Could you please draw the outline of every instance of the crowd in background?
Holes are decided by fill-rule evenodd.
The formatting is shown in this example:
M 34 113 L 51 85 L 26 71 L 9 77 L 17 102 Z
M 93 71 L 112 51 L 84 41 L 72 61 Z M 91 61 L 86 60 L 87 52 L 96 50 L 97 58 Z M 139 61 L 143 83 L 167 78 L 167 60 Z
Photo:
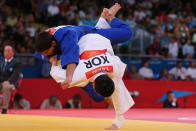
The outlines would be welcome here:
M 182 66 L 182 61 L 177 61 L 177 65 L 169 70 L 168 70 L 164 68 L 160 71 L 160 74 L 154 74 L 151 68 L 149 68 L 149 63 L 148 61 L 144 61 L 141 68 L 140 68 L 137 73 L 135 66 L 133 64 L 130 68 L 130 72 L 129 73 L 128 68 L 126 72 L 125 71 L 124 79 L 139 80 L 177 80 L 196 81 L 196 69 L 194 60 L 189 62 L 189 66 L 190 67 L 186 68 Z
M 17 53 L 34 53 L 34 42 L 37 33 L 49 27 L 61 25 L 80 25 L 86 23 L 82 21 L 92 21 L 98 19 L 103 8 L 105 7 L 109 7 L 116 2 L 121 3 L 122 8 L 118 14 L 117 17 L 127 22 L 132 28 L 139 27 L 154 35 L 152 43 L 149 43 L 150 46 L 145 49 L 146 54 L 153 56 L 160 55 L 164 58 L 170 58 L 175 59 L 179 58 L 188 59 L 196 58 L 196 54 L 195 50 L 196 44 L 196 16 L 195 11 L 196 1 L 192 0 L 122 0 L 0 0 L 0 53 L 3 49 L 3 45 L 11 42 Z M 155 75 L 151 72 L 141 68 L 138 73 L 143 75 L 137 75 L 131 78 L 137 77 L 135 79 L 155 79 Z M 168 74 L 168 79 L 173 80 L 177 80 L 178 77 L 173 75 L 170 71 L 163 69 L 162 73 L 160 73 L 159 78 L 163 74 Z M 187 75 L 187 71 L 184 70 L 186 74 L 182 80 L 194 80 Z M 130 68 L 132 73 L 136 72 L 133 66 Z M 151 74 L 149 78 L 145 77 L 146 72 Z
M 48 27 L 60 25 L 78 25 L 82 24 L 82 20 L 97 20 L 101 12 L 104 7 L 108 7 L 118 1 L 123 7 L 118 15 L 119 18 L 124 20 L 132 27 L 139 26 L 143 28 L 147 31 L 154 35 L 154 42 L 150 43 L 150 47 L 146 49 L 146 53 L 152 55 L 161 55 L 165 57 L 174 58 L 195 58 L 196 54 L 195 52 L 196 36 L 196 19 L 195 15 L 196 9 L 195 10 L 196 1 L 192 0 L 123 0 L 54 0 L 1 0 L 0 5 L 0 45 L 6 44 L 8 42 L 13 41 L 17 53 L 34 53 L 34 39 L 37 33 L 47 28 Z M 2 46 L 0 46 L 0 51 L 2 51 Z
M 58 96 L 54 95 L 52 95 L 47 98 L 43 100 L 40 106 L 40 109 L 61 109 L 66 108 L 77 109 L 81 109 L 82 105 L 81 99 L 82 99 L 81 95 L 79 94 L 75 94 L 72 99 L 67 100 L 64 104 L 59 100 Z M 18 93 L 16 93 L 14 97 L 13 101 L 10 102 L 9 107 L 9 108 L 16 109 L 31 109 L 31 103 L 20 94 Z M 0 97 L 0 108 L 2 108 L 3 102 L 3 97 Z

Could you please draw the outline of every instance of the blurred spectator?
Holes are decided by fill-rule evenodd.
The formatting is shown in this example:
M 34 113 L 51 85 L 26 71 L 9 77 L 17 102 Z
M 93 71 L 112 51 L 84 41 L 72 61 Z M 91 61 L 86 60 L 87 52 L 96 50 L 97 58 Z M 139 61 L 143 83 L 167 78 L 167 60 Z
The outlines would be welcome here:
M 126 2 L 132 6 L 137 2 L 134 0 L 126 0 Z
M 169 17 L 168 16 L 166 23 L 165 21 L 162 25 L 162 26 L 163 31 L 167 32 L 165 31 L 172 33 L 173 33 L 173 31 L 175 28 L 175 23 L 174 19 L 173 19 Z
M 7 113 L 7 110 L 9 105 L 11 94 L 12 91 L 18 88 L 19 88 L 18 80 L 20 77 L 21 70 L 21 66 L 20 63 L 17 62 L 15 56 L 14 58 L 15 51 L 14 53 L 14 48 L 10 45 L 6 45 L 4 48 L 4 56 L 1 60 L 0 58 L 0 90 L 3 94 L 3 100 L 2 113 L 5 114 Z
M 168 48 L 168 54 L 169 58 L 174 58 L 175 60 L 178 56 L 179 46 L 177 42 L 177 40 L 175 36 L 174 35 L 171 39 L 171 41 Z
M 139 74 L 143 77 L 144 77 L 145 80 L 153 80 L 154 78 L 154 76 L 152 70 L 148 67 L 149 65 L 148 61 L 144 61 L 146 62 L 143 62 L 143 64 L 142 68 L 139 69 Z
M 176 67 L 173 67 L 169 72 L 169 73 L 172 77 L 173 78 L 176 80 L 185 80 L 186 78 L 186 72 L 187 72 L 185 68 L 183 67 L 182 66 L 182 62 L 181 61 L 177 61 L 177 63 Z
M 67 104 L 66 102 L 64 108 L 70 108 L 81 109 L 82 104 L 81 101 L 81 95 L 80 94 L 76 94 L 76 96 L 75 94 L 71 100 L 68 100 Z
M 190 36 L 189 28 L 187 26 L 185 22 L 181 22 L 180 24 L 179 31 L 181 38 L 189 38 Z
M 161 50 L 159 41 L 160 41 L 158 37 L 155 37 L 153 42 L 151 46 L 149 47 L 148 51 L 150 55 L 159 55 L 160 51 Z
M 50 65 L 48 56 L 44 56 L 42 53 L 36 52 L 35 53 L 35 57 L 39 59 L 43 62 L 42 65 L 40 73 L 42 77 L 46 78 L 50 77 L 51 63 Z
M 69 9 L 66 14 L 68 17 L 69 15 L 71 20 L 75 18 L 75 9 L 76 9 L 75 5 L 71 5 L 70 4 Z
M 54 16 L 58 14 L 59 12 L 59 7 L 57 5 L 55 0 L 53 0 L 53 1 L 48 7 L 48 12 L 49 16 Z
M 128 73 L 128 68 L 126 66 L 125 72 L 123 76 L 123 79 L 131 79 L 131 76 L 129 72 Z
M 56 25 L 55 22 L 56 24 L 57 15 L 58 15 L 60 11 L 58 6 L 57 5 L 55 0 L 53 0 L 53 2 L 49 5 L 47 10 L 48 12 L 48 18 L 47 25 L 52 26 L 56 26 Z
M 57 25 L 64 25 L 68 23 L 68 21 L 66 15 L 64 11 L 61 11 L 57 16 L 56 18 L 57 22 L 56 26 Z
M 132 27 L 130 28 L 135 28 L 136 27 L 136 23 L 135 20 L 134 20 L 132 15 L 130 14 L 129 14 L 127 19 L 126 22 Z
M 47 10 L 48 5 L 47 0 L 40 0 L 40 2 L 38 2 L 36 6 L 39 12 L 43 12 L 43 11 Z
M 34 37 L 37 29 L 36 28 L 33 22 L 34 21 L 29 21 L 29 22 L 26 28 L 26 31 L 30 33 L 30 37 Z
M 168 91 L 167 94 L 167 99 L 164 101 L 163 106 L 165 108 L 178 108 L 179 106 L 176 98 L 174 93 L 172 91 Z
M 186 43 L 183 47 L 183 54 L 184 58 L 188 59 L 193 58 L 193 57 L 195 53 L 195 51 L 193 45 L 191 45 L 191 41 L 189 38 Z
M 160 12 L 158 16 L 158 17 L 161 22 L 162 23 L 167 21 L 168 14 L 167 14 L 165 10 L 160 10 Z
M 171 40 L 172 35 L 167 27 L 166 29 L 161 37 L 160 41 L 161 43 L 161 48 L 168 48 L 169 44 Z
M 40 109 L 62 109 L 62 105 L 60 101 L 57 96 L 50 96 L 49 98 L 44 100 L 41 105 Z
M 168 18 L 172 18 L 170 19 L 175 20 L 177 17 L 175 10 L 176 9 L 172 9 L 168 15 Z
M 16 94 L 14 97 L 14 102 L 13 109 L 30 109 L 30 102 L 23 98 L 20 94 Z
M 136 9 L 134 13 L 134 17 L 135 17 L 137 21 L 140 21 L 146 17 L 146 15 L 142 7 L 138 7 L 138 9 Z
M 191 81 L 195 81 L 196 79 L 196 71 L 195 62 L 193 61 L 192 60 L 189 64 L 189 66 L 187 70 L 186 76 L 187 80 Z
M 0 43 L 2 43 L 6 40 L 5 35 L 3 31 L 0 31 Z
M 131 66 L 130 69 L 130 75 L 132 76 L 130 76 L 132 80 L 143 80 L 145 78 L 137 72 L 136 71 L 135 66 Z
M 0 95 L 0 109 L 2 109 L 3 101 L 3 95 Z
M 147 8 L 151 9 L 153 5 L 152 4 L 151 0 L 144 0 L 142 3 L 143 8 Z
M 8 23 L 6 24 L 13 27 L 17 22 L 17 18 L 16 15 L 12 14 L 9 16 L 8 17 L 6 22 Z
M 168 73 L 169 72 L 165 69 L 162 69 L 161 73 L 160 74 L 159 80 L 170 80 Z

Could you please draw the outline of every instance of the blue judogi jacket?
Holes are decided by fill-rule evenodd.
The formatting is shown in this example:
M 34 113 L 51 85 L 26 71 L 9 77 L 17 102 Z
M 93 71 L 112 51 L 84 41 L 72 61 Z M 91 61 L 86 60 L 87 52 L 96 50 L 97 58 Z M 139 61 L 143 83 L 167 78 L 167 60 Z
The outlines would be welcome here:
M 59 26 L 57 27 L 56 27 L 48 29 L 49 32 L 53 35 L 56 40 L 58 45 L 60 45 L 62 53 L 61 56 L 61 65 L 64 69 L 65 68 L 67 64 L 74 63 L 76 63 L 76 65 L 79 61 L 79 49 L 78 42 L 82 36 L 86 35 L 85 34 L 82 28 L 78 26 Z
M 72 25 L 64 26 L 60 26 L 48 29 L 49 33 L 50 33 L 53 35 L 57 42 L 60 47 L 62 53 L 58 53 L 61 55 L 61 66 L 66 69 L 66 65 L 72 63 L 76 63 L 76 65 L 79 61 L 79 48 L 78 44 L 77 44 L 81 37 L 88 33 L 94 33 L 99 34 L 107 38 L 111 41 L 112 44 L 124 42 L 130 39 L 132 35 L 132 31 L 130 27 L 124 22 L 119 19 L 116 18 L 111 21 L 111 26 L 112 28 L 107 30 L 105 29 L 100 29 L 95 27 L 89 26 L 70 26 Z

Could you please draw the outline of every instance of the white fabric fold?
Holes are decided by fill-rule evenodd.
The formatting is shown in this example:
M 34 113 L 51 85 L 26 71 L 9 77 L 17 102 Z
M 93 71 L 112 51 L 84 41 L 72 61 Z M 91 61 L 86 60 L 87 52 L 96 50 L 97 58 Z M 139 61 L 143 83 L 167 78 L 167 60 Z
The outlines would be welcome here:
M 108 29 L 106 28 L 111 28 L 111 27 L 104 18 L 100 17 L 95 27 L 99 28 L 103 28 Z
M 121 80 L 123 79 L 118 79 L 114 78 L 113 81 L 114 79 L 115 86 L 115 90 L 113 94 L 112 95 L 112 99 L 114 107 L 115 107 L 116 115 L 120 115 L 123 114 L 130 108 L 134 105 L 134 101 L 133 101 L 132 97 L 131 97 L 129 92 L 125 86 L 123 81 Z

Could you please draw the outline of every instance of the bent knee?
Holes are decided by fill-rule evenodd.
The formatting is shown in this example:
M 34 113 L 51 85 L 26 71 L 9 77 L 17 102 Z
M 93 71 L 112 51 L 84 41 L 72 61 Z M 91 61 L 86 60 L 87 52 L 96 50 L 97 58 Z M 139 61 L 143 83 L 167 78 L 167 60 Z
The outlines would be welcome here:
M 10 91 L 16 87 L 14 85 L 6 84 L 8 85 L 4 85 L 2 89 L 2 92 L 6 92 Z

